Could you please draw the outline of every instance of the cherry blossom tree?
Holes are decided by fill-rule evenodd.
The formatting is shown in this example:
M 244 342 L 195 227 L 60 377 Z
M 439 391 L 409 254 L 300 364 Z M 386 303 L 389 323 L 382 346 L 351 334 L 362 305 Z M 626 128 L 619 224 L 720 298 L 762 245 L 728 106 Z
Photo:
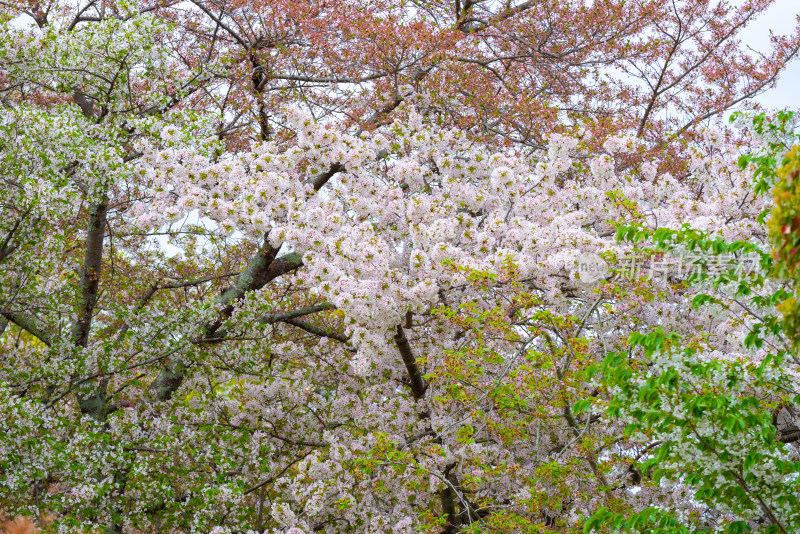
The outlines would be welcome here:
M 749 528 L 788 533 L 797 526 L 796 430 L 793 345 L 782 345 L 784 322 L 766 316 L 794 286 L 772 274 L 769 249 L 793 222 L 792 201 L 767 228 L 775 166 L 791 144 L 757 118 L 744 130 L 712 125 L 723 113 L 768 89 L 800 47 L 800 34 L 773 37 L 769 55 L 750 53 L 736 38 L 773 1 L 755 0 L 738 7 L 704 0 L 561 2 L 199 1 L 189 2 L 4 2 L 0 40 L 0 318 L 3 366 L 0 372 L 0 505 L 11 515 L 50 518 L 47 528 L 61 532 L 551 532 L 651 528 L 647 520 L 695 531 Z M 706 391 L 740 388 L 699 415 L 683 408 L 697 400 L 685 391 L 658 390 L 667 375 Z M 761 453 L 748 460 L 745 488 L 727 479 L 710 492 L 703 477 L 736 473 L 724 447 Z M 728 424 L 725 413 L 743 414 L 712 453 L 694 443 Z M 693 258 L 684 271 L 651 277 L 667 252 Z M 779 134 L 791 138 L 793 116 L 783 114 Z M 759 260 L 745 275 L 733 269 L 753 256 Z M 728 261 L 710 277 L 709 256 Z

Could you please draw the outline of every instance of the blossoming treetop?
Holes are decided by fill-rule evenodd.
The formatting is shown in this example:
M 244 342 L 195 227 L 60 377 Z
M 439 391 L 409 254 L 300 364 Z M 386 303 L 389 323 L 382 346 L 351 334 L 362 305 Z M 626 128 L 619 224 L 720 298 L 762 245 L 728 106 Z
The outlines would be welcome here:
M 56 515 L 52 529 L 117 532 L 378 532 L 581 531 L 588 517 L 625 517 L 653 506 L 680 514 L 689 529 L 750 523 L 789 532 L 799 519 L 784 498 L 792 472 L 773 462 L 748 485 L 736 507 L 694 492 L 695 480 L 677 477 L 669 487 L 639 468 L 669 438 L 692 453 L 691 439 L 668 427 L 634 432 L 614 401 L 631 394 L 607 367 L 597 379 L 598 365 L 627 352 L 626 364 L 668 369 L 672 358 L 661 338 L 638 338 L 664 329 L 717 365 L 772 362 L 774 345 L 742 348 L 753 319 L 730 311 L 739 287 L 716 283 L 718 307 L 691 307 L 704 289 L 682 275 L 657 279 L 611 273 L 590 285 L 577 268 L 581 256 L 593 253 L 611 264 L 640 250 L 616 237 L 618 225 L 675 236 L 674 244 L 691 252 L 686 232 L 727 243 L 768 244 L 761 219 L 772 199 L 754 193 L 752 168 L 738 165 L 750 135 L 699 126 L 768 87 L 800 45 L 800 36 L 774 37 L 772 55 L 757 58 L 740 47 L 734 37 L 772 2 L 756 1 L 739 8 L 689 0 L 668 5 L 657 2 L 392 3 L 366 2 L 6 3 L 0 45 L 0 179 L 0 308 L 4 365 L 0 373 L 0 504 L 11 513 Z M 775 455 L 790 455 L 792 404 L 761 388 L 763 403 L 775 403 Z M 727 467 L 704 452 L 695 455 L 701 477 Z M 782 282 L 762 276 L 763 287 L 777 291 Z

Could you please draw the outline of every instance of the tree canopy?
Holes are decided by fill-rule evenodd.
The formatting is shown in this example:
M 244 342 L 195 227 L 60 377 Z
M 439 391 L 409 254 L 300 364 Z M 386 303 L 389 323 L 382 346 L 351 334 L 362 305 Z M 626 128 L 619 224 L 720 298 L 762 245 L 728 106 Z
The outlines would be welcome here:
M 386 533 L 795 532 L 800 529 L 798 244 L 800 229 L 798 118 L 793 112 L 728 114 L 767 90 L 800 49 L 800 33 L 771 37 L 771 49 L 762 55 L 743 46 L 738 38 L 774 1 L 677 0 L 381 1 L 375 0 L 1 1 L 0 15 L 0 511 L 32 518 L 47 532 L 160 533 Z

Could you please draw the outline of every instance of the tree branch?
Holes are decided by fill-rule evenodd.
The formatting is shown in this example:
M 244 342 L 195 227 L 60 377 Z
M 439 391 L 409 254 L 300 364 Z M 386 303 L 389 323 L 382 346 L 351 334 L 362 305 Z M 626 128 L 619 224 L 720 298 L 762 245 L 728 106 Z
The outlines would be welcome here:
M 427 388 L 415 358 L 413 354 L 409 343 L 402 326 L 398 324 L 397 329 L 397 334 L 393 337 L 409 376 L 412 393 L 415 400 L 421 399 L 424 395 Z
M 31 334 L 48 346 L 52 346 L 53 341 L 50 333 L 48 333 L 44 326 L 39 323 L 36 318 L 19 313 L 13 312 L 0 312 L 0 315 L 20 328 Z
M 31 212 L 29 208 L 15 223 L 9 231 L 0 246 L 0 262 L 4 261 L 9 256 L 17 249 L 18 245 L 19 244 L 11 242 L 14 235 L 16 233 L 25 217 Z M 34 226 L 38 223 L 38 219 L 34 219 Z
M 345 170 L 344 166 L 337 162 L 332 165 L 331 166 L 328 171 L 326 171 L 314 177 L 310 183 L 314 186 L 315 191 L 319 191 L 336 173 L 341 172 Z
M 288 312 L 268 314 L 261 317 L 258 322 L 262 324 L 273 324 L 279 322 L 284 322 L 288 320 L 328 310 L 335 309 L 335 307 L 331 304 L 321 304 Z
M 324 337 L 334 339 L 343 343 L 347 343 L 350 338 L 341 334 L 330 332 L 324 329 L 297 319 L 287 319 L 282 321 L 297 327 L 319 337 Z
M 204 334 L 196 339 L 196 343 L 211 343 L 221 336 L 220 329 L 224 321 L 232 315 L 235 301 L 243 297 L 246 292 L 259 289 L 276 278 L 297 269 L 303 265 L 301 255 L 296 253 L 290 253 L 275 259 L 279 248 L 268 246 L 265 235 L 264 245 L 250 262 L 242 273 L 237 276 L 233 283 L 214 301 L 225 306 L 220 312 L 219 318 L 212 323 L 204 324 Z M 188 367 L 185 363 L 179 360 L 171 360 L 154 380 L 148 389 L 153 392 L 156 400 L 163 401 L 169 400 L 174 392 L 181 385 Z
M 789 430 L 779 431 L 777 436 L 777 440 L 783 443 L 792 443 L 800 441 L 800 429 L 791 429 Z
M 148 390 L 152 391 L 156 400 L 163 402 L 169 400 L 172 396 L 173 392 L 176 391 L 184 379 L 187 368 L 180 360 L 174 360 L 169 362 L 150 385 Z
M 79 314 L 72 326 L 72 334 L 75 345 L 81 347 L 87 346 L 94 311 L 97 301 L 102 262 L 103 249 L 108 205 L 108 197 L 104 194 L 101 200 L 94 206 L 90 212 L 84 262 L 80 278 L 81 304 Z

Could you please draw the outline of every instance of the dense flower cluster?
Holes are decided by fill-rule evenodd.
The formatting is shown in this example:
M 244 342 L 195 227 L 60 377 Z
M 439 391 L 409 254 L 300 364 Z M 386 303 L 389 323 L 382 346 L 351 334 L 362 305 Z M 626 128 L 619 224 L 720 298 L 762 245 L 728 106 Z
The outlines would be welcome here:
M 627 268 L 635 258 L 645 271 L 669 253 L 695 253 L 696 244 L 748 242 L 751 249 L 729 248 L 733 263 L 770 247 L 762 218 L 772 199 L 753 190 L 755 165 L 740 164 L 741 153 L 773 143 L 772 132 L 695 125 L 768 85 L 800 45 L 797 37 L 776 41 L 774 57 L 758 69 L 721 34 L 769 6 L 766 0 L 741 8 L 676 9 L 674 24 L 694 24 L 698 46 L 716 42 L 730 69 L 723 69 L 716 51 L 700 59 L 689 49 L 669 53 L 682 61 L 662 73 L 670 88 L 644 95 L 621 91 L 634 115 L 620 112 L 617 126 L 590 117 L 610 113 L 595 55 L 575 51 L 572 34 L 539 27 L 543 3 L 528 2 L 493 12 L 481 2 L 456 2 L 456 20 L 444 25 L 453 7 L 431 3 L 429 18 L 412 18 L 391 2 L 208 2 L 40 6 L 19 2 L 8 12 L 33 18 L 35 27 L 0 19 L 0 207 L 0 506 L 13 515 L 53 516 L 52 531 L 261 533 L 578 532 L 598 510 L 631 515 L 654 506 L 676 513 L 686 525 L 721 529 L 740 520 L 786 527 L 798 521 L 785 498 L 761 507 L 705 500 L 695 478 L 719 475 L 719 488 L 738 491 L 729 474 L 740 464 L 691 445 L 696 436 L 715 438 L 732 454 L 793 425 L 794 407 L 768 390 L 754 407 L 746 394 L 731 399 L 730 410 L 760 414 L 751 427 L 719 437 L 715 412 L 695 419 L 684 396 L 665 390 L 641 398 L 652 381 L 671 374 L 700 388 L 754 391 L 770 380 L 786 384 L 795 371 L 772 367 L 753 378 L 753 367 L 775 359 L 778 328 L 760 344 L 741 345 L 776 303 L 766 297 L 752 304 L 740 300 L 742 283 L 768 294 L 784 287 L 758 270 L 747 280 L 685 273 L 656 276 Z M 666 36 L 647 45 L 638 40 L 661 27 L 660 4 L 569 6 L 584 19 L 556 4 L 549 7 L 621 68 L 670 50 Z M 771 436 L 768 460 L 748 466 L 749 494 L 785 487 L 795 452 Z M 706 368 L 677 350 L 642 351 L 629 341 L 637 333 L 666 330 L 691 347 Z M 527 35 L 543 86 L 522 71 L 497 35 Z M 669 484 L 638 469 L 663 442 L 676 444 L 663 462 Z M 696 93 L 690 61 L 698 61 L 704 78 L 739 96 Z M 653 403 L 670 407 L 670 426 L 648 427 L 639 416 L 658 412 Z M 583 94 L 581 115 L 563 121 L 561 107 Z M 586 257 L 610 267 L 597 279 L 581 270 Z M 542 103 L 510 99 L 517 86 L 532 90 Z M 623 237 L 630 232 L 664 246 L 657 250 Z M 684 124 L 655 116 L 668 108 L 669 101 Z M 621 42 L 593 30 L 614 23 Z M 778 424 L 762 418 L 766 405 L 787 421 Z M 750 79 L 742 88 L 728 79 L 729 71 Z M 685 460 L 697 464 L 690 477 L 679 475 Z M 662 141 L 675 128 L 682 142 Z

